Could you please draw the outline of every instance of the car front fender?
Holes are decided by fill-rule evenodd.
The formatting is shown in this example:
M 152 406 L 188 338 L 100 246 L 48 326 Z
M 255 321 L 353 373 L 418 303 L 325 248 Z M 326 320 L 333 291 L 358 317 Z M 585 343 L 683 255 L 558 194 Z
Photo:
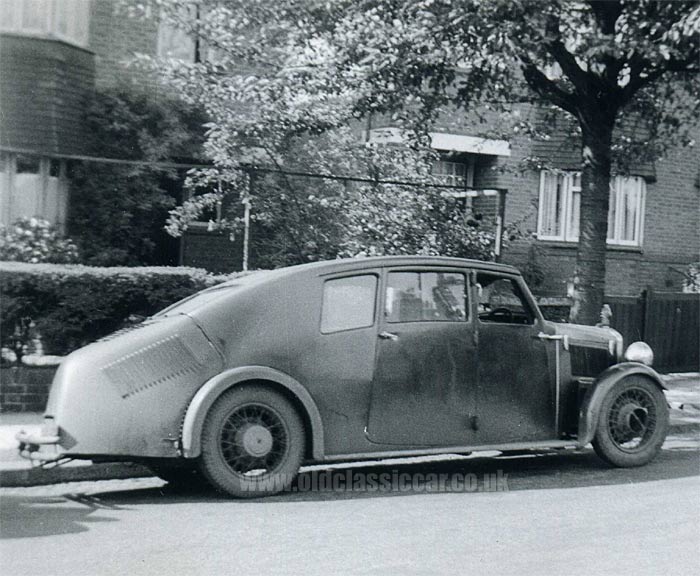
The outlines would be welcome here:
M 601 406 L 604 398 L 612 387 L 623 378 L 632 375 L 640 375 L 648 378 L 662 390 L 666 389 L 661 377 L 654 369 L 641 363 L 631 362 L 624 362 L 612 366 L 602 373 L 587 393 L 580 408 L 578 431 L 578 444 L 582 447 L 592 441 L 595 435 L 596 427 Z
M 322 422 L 318 408 L 307 390 L 297 381 L 283 372 L 264 366 L 247 366 L 227 370 L 212 378 L 199 389 L 188 406 L 182 426 L 182 448 L 183 456 L 187 458 L 197 458 L 201 452 L 201 437 L 204 421 L 209 410 L 219 396 L 231 387 L 252 381 L 268 381 L 284 388 L 296 398 L 306 412 L 311 426 L 312 457 L 316 460 L 322 459 L 324 454 L 324 439 Z

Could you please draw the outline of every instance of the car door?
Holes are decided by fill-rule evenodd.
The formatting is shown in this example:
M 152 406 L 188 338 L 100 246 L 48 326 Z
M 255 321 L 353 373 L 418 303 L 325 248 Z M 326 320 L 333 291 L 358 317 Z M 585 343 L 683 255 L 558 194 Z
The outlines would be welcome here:
M 555 366 L 552 343 L 542 336 L 542 320 L 521 279 L 516 276 L 483 271 L 476 273 L 475 296 L 478 361 L 478 384 L 477 403 L 479 444 L 553 439 L 555 435 Z
M 388 269 L 384 276 L 382 305 L 379 324 L 375 366 L 367 428 L 367 435 L 371 441 L 384 444 L 426 446 L 464 445 L 470 443 L 474 435 L 476 384 L 476 367 L 474 327 L 468 303 L 468 269 Z

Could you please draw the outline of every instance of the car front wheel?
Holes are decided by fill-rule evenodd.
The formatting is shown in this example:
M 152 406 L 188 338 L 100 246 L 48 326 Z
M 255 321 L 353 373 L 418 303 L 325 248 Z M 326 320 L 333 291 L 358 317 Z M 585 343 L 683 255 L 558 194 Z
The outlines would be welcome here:
M 202 452 L 200 464 L 203 472 L 215 488 L 232 496 L 247 498 L 264 496 L 280 492 L 288 487 L 297 473 L 304 456 L 305 432 L 302 420 L 293 405 L 283 396 L 261 385 L 247 385 L 233 388 L 226 392 L 214 403 L 206 418 L 202 435 Z
M 614 466 L 625 467 L 641 466 L 652 460 L 660 450 L 667 434 L 669 423 L 668 407 L 663 393 L 659 387 L 648 379 L 640 376 L 628 376 L 616 383 L 604 398 L 600 410 L 596 432 L 593 442 L 594 449 L 601 458 Z

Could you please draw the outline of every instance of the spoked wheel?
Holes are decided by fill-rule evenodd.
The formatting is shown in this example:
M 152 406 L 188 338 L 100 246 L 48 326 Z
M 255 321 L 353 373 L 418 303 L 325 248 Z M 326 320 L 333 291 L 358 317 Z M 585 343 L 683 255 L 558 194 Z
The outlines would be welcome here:
M 217 489 L 237 497 L 257 497 L 276 493 L 285 489 L 296 475 L 303 459 L 305 443 L 305 434 L 302 421 L 294 406 L 284 397 L 262 386 L 255 385 L 235 388 L 222 395 L 212 407 L 206 419 L 203 429 L 201 467 L 205 475 Z
M 669 423 L 668 407 L 662 391 L 653 383 L 644 377 L 636 376 L 629 376 L 617 383 L 603 400 L 593 445 L 598 455 L 611 464 L 622 467 L 630 467 L 644 465 L 653 459 L 659 451 L 666 437 Z

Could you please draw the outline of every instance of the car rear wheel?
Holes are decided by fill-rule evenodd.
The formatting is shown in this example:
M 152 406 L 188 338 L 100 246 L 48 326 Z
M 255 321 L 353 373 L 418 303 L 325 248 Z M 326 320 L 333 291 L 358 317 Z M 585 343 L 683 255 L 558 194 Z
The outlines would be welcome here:
M 206 418 L 202 435 L 201 469 L 215 488 L 232 496 L 247 498 L 264 496 L 280 492 L 289 486 L 296 475 L 303 459 L 305 443 L 305 432 L 302 420 L 294 407 L 285 397 L 261 385 L 234 387 L 225 393 L 214 403 Z
M 598 418 L 598 422 L 593 444 L 595 451 L 602 459 L 615 466 L 624 467 L 642 466 L 652 460 L 660 450 L 667 434 L 669 423 L 668 407 L 663 393 L 659 387 L 648 379 L 640 376 L 627 376 L 614 385 L 603 400 Z

